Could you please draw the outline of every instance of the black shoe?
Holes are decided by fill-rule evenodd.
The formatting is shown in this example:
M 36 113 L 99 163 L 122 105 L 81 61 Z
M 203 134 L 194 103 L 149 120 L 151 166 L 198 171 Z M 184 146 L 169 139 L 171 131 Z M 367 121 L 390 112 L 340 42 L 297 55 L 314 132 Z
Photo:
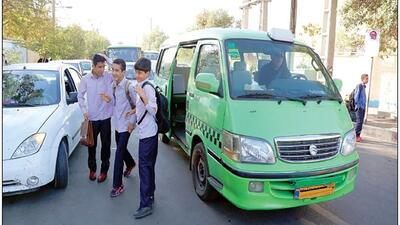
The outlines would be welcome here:
M 145 207 L 138 209 L 135 213 L 134 215 L 135 219 L 139 219 L 147 216 L 151 214 L 152 214 L 152 207 Z

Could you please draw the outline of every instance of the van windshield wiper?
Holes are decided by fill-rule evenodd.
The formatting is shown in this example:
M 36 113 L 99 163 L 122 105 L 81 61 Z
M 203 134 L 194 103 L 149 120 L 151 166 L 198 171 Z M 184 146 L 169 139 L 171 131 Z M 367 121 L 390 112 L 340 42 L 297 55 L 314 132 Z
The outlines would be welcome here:
M 275 95 L 268 93 L 251 93 L 253 94 L 248 94 L 239 96 L 236 98 L 259 98 L 270 99 L 274 99 L 278 100 L 278 104 L 282 104 L 280 103 L 284 100 L 295 101 L 301 102 L 304 105 L 306 105 L 306 100 L 299 98 L 287 96 Z
M 237 96 L 237 98 L 263 98 L 272 99 L 278 97 L 278 96 L 272 94 L 266 93 L 250 93 L 252 94 L 248 94 Z
M 317 103 L 320 104 L 322 100 L 329 100 L 338 101 L 340 105 L 341 104 L 343 100 L 341 98 L 325 96 L 321 95 L 303 95 L 305 96 L 301 96 L 298 98 L 305 99 L 318 99 Z

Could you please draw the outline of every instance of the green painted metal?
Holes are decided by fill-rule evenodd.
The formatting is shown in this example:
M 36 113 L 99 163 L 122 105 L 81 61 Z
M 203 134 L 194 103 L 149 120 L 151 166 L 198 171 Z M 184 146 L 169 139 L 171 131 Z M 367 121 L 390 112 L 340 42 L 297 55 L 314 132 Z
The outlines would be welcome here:
M 188 145 L 184 150 L 190 156 L 195 140 L 199 140 L 203 143 L 207 150 L 213 152 L 219 161 L 207 153 L 210 175 L 224 186 L 216 188 L 222 195 L 239 208 L 250 210 L 262 210 L 287 208 L 323 202 L 338 198 L 353 191 L 356 177 L 358 172 L 358 164 L 338 172 L 308 177 L 280 179 L 254 179 L 239 177 L 225 168 L 220 161 L 232 168 L 238 171 L 252 173 L 274 173 L 279 174 L 293 172 L 320 171 L 325 169 L 336 168 L 357 161 L 359 157 L 356 151 L 345 157 L 339 152 L 334 158 L 322 161 L 302 163 L 291 163 L 283 161 L 279 158 L 275 147 L 274 138 L 305 135 L 332 134 L 340 135 L 342 139 L 353 127 L 344 103 L 330 100 L 324 100 L 320 102 L 308 100 L 306 105 L 293 101 L 283 101 L 279 103 L 275 100 L 260 99 L 232 100 L 229 96 L 227 76 L 228 72 L 224 44 L 225 39 L 236 38 L 270 40 L 265 32 L 258 32 L 234 29 L 208 29 L 202 31 L 194 32 L 184 35 L 179 38 L 166 41 L 163 45 L 162 50 L 171 46 L 179 47 L 182 43 L 193 43 L 197 45 L 192 62 L 190 74 L 187 82 L 185 131 Z M 276 159 L 276 163 L 270 165 L 262 164 L 240 163 L 232 160 L 222 153 L 223 138 L 222 134 L 224 130 L 240 135 L 259 138 L 268 142 L 273 148 Z M 219 46 L 220 54 L 222 78 L 221 82 L 222 88 L 221 94 L 209 93 L 199 90 L 195 84 L 195 75 L 200 46 L 204 44 L 213 44 Z M 294 200 L 294 190 L 298 188 L 331 183 L 336 183 L 334 193 L 330 195 L 311 199 Z M 157 77 L 155 83 L 162 87 L 171 105 L 171 90 L 174 62 L 171 66 L 171 75 L 168 80 Z M 248 192 L 249 181 L 259 181 L 264 183 L 264 191 L 260 193 Z M 173 136 L 172 131 L 168 134 Z

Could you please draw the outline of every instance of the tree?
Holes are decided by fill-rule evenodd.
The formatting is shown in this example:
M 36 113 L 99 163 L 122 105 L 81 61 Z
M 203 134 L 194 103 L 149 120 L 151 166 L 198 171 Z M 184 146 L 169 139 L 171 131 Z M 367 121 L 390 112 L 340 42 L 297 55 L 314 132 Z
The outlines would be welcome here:
M 96 31 L 89 31 L 85 33 L 86 45 L 85 59 L 86 58 L 92 58 L 92 56 L 96 53 L 103 52 L 110 44 L 110 42 L 106 38 L 102 36 Z
M 346 32 L 351 31 L 362 31 L 368 28 L 379 29 L 380 31 L 380 55 L 383 56 L 392 54 L 397 51 L 397 26 L 398 28 L 397 19 L 398 12 L 396 0 L 347 0 L 341 11 L 343 22 Z
M 219 27 L 225 28 L 233 26 L 235 21 L 233 16 L 230 16 L 226 10 L 222 9 L 212 10 L 208 10 L 204 9 L 203 11 L 196 16 L 196 22 L 194 26 L 191 30 L 204 29 L 204 28 Z
M 158 26 L 145 36 L 144 36 L 142 44 L 143 49 L 146 50 L 159 50 L 160 46 L 168 37 L 163 31 L 162 32 Z
M 314 48 L 316 48 L 317 42 L 317 40 L 316 40 L 319 34 L 320 36 L 322 28 L 317 24 L 309 23 L 307 24 L 302 26 L 303 30 L 303 32 L 299 34 L 301 35 L 305 34 L 308 40 L 305 42 L 309 42 L 310 45 Z

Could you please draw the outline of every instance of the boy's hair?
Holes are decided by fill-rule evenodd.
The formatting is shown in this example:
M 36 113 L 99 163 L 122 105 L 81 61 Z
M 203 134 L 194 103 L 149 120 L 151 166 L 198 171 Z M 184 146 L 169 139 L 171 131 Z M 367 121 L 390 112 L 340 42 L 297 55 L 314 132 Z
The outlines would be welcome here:
M 119 58 L 115 59 L 113 62 L 113 64 L 117 64 L 121 66 L 121 70 L 124 71 L 126 70 L 126 64 L 124 60 Z
M 368 77 L 368 74 L 365 73 L 361 75 L 361 80 L 364 80 L 365 77 Z
M 102 63 L 106 62 L 106 60 L 103 56 L 96 54 L 93 56 L 92 62 L 94 66 L 95 65 L 96 67 L 97 63 L 104 62 Z
M 144 57 L 142 57 L 138 59 L 135 64 L 134 67 L 135 70 L 140 70 L 145 72 L 149 72 L 151 69 L 151 61 L 148 59 Z

